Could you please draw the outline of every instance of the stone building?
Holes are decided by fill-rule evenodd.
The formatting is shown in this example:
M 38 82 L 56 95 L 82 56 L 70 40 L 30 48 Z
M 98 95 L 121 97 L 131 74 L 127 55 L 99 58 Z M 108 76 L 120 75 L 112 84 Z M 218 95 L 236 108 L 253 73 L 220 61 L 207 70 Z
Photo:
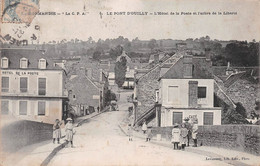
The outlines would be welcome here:
M 9 118 L 22 119 L 48 123 L 53 123 L 57 119 L 65 119 L 67 115 L 67 103 L 68 97 L 64 86 L 64 82 L 66 74 L 62 68 L 54 65 L 53 61 L 45 56 L 41 51 L 33 49 L 2 49 L 1 52 L 1 110 L 2 118 Z

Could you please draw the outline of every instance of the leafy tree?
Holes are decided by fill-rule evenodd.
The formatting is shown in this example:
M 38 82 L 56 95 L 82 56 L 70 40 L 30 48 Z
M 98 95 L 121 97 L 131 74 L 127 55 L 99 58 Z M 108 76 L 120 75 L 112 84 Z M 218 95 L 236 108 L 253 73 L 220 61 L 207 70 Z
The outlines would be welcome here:
M 155 39 L 151 39 L 148 44 L 148 46 L 151 50 L 151 51 L 156 47 L 156 43 L 157 44 Z
M 101 56 L 101 52 L 99 51 L 95 51 L 93 54 L 93 59 L 98 60 L 99 60 Z
M 109 52 L 111 58 L 114 59 L 115 59 L 122 54 L 123 50 L 123 47 L 120 45 L 119 45 L 113 49 L 112 47 Z
M 105 95 L 104 101 L 105 99 L 105 105 L 109 105 L 109 103 L 113 100 L 117 100 L 116 96 L 115 92 L 114 94 L 111 90 L 108 90 Z
M 118 86 L 118 87 L 122 87 L 123 84 L 125 80 L 126 70 L 127 67 L 126 66 L 127 61 L 125 57 L 121 57 L 120 61 L 116 62 L 115 67 L 115 81 Z

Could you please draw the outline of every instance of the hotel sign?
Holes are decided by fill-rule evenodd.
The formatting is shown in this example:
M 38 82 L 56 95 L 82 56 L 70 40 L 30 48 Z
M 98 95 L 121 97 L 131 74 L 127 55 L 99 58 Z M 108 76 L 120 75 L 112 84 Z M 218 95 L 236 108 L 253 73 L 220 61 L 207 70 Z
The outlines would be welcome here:
M 2 73 L 0 74 L 5 75 L 20 75 L 18 76 L 25 75 L 39 75 L 39 73 L 34 71 L 2 71 Z

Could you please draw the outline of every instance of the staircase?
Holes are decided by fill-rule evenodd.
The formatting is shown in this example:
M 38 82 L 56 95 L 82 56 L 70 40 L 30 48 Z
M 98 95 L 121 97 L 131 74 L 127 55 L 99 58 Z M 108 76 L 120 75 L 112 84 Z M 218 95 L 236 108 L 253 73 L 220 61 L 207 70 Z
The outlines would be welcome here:
M 161 106 L 157 104 L 154 105 L 154 106 L 150 108 L 146 111 L 140 116 L 137 118 L 134 124 L 134 126 L 138 126 L 142 125 L 143 120 L 146 119 L 146 122 L 149 123 L 149 120 L 151 121 L 152 119 L 148 119 L 152 116 L 154 116 L 156 113 L 156 108 Z

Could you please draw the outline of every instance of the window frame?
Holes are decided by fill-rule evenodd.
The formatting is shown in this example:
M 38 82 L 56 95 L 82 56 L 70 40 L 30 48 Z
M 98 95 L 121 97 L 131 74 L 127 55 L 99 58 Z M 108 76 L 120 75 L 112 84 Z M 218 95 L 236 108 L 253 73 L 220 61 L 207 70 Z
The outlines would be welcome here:
M 24 100 L 20 100 L 19 103 L 19 111 L 18 109 L 19 113 L 19 116 L 27 116 L 28 114 L 28 101 Z M 26 104 L 26 113 L 25 114 L 21 114 L 21 102 L 25 102 Z
M 205 86 L 198 86 L 197 92 L 198 90 L 197 94 L 198 93 L 197 95 L 198 99 L 203 99 L 207 98 L 207 87 Z M 200 94 L 203 93 L 198 89 L 203 89 L 201 88 L 205 89 L 205 94 Z M 204 93 L 204 91 L 202 92 Z
M 47 65 L 47 63 L 46 59 L 42 58 L 38 60 L 38 68 L 41 69 L 46 69 Z
M 45 77 L 38 77 L 38 83 L 37 81 L 38 90 L 37 88 L 38 92 L 38 95 L 43 96 L 45 96 L 47 93 L 47 78 Z M 44 90 L 42 88 L 41 89 L 39 85 L 40 83 L 40 79 L 45 79 L 45 90 L 44 94 L 40 94 L 40 90 Z
M 38 101 L 37 106 L 37 116 L 46 116 L 46 101 Z M 44 114 L 40 114 L 39 107 L 40 102 L 41 103 L 44 103 Z
M 26 58 L 21 58 L 20 61 L 20 68 L 24 69 L 28 68 L 28 59 Z M 22 61 L 23 63 L 25 60 L 25 66 L 23 66 L 23 65 Z
M 214 112 L 203 112 L 203 125 L 213 125 L 214 123 Z M 212 115 L 211 118 L 212 116 L 212 123 L 208 123 L 208 120 L 206 120 L 205 115 L 206 114 L 208 113 Z M 207 122 L 207 123 L 206 124 L 206 122 Z
M 1 115 L 8 115 L 10 111 L 10 109 L 9 100 L 1 100 Z M 3 112 L 3 104 L 4 106 L 3 102 L 7 102 L 7 110 L 8 108 L 7 112 Z
M 28 92 L 29 82 L 28 81 L 28 77 L 20 77 L 19 88 L 21 93 L 25 93 Z M 27 82 L 26 87 L 26 91 L 22 91 L 21 88 L 21 78 L 26 78 Z
M 183 121 L 183 112 L 179 111 L 177 112 L 173 111 L 175 112 L 172 112 L 172 125 L 175 125 L 173 124 L 178 123 L 174 121 L 174 113 L 181 113 L 181 118 L 180 123 L 177 124 L 181 124 Z
M 10 80 L 8 76 L 2 76 L 1 79 L 1 92 L 9 92 L 10 86 Z M 8 87 L 3 87 L 4 84 L 3 83 L 4 78 L 7 78 L 8 80 Z
M 3 57 L 2 59 L 1 57 L 1 68 L 8 68 L 9 66 L 9 59 L 7 57 Z M 4 65 L 4 61 L 6 60 L 7 61 L 6 65 Z

